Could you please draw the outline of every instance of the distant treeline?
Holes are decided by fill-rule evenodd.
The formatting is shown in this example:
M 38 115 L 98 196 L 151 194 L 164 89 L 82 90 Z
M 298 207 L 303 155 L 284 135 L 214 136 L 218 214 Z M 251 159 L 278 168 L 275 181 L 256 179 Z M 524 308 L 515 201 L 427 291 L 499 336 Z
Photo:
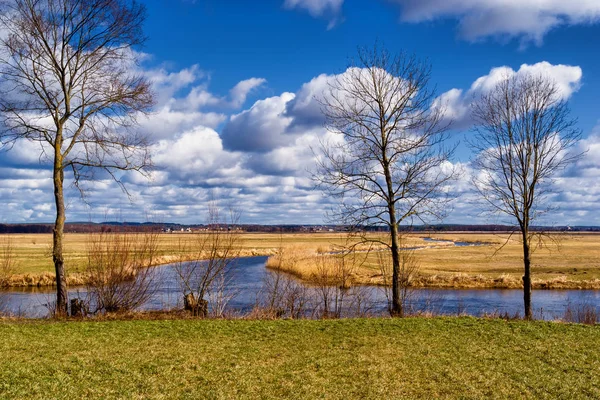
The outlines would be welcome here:
M 131 223 L 108 222 L 104 223 L 70 223 L 65 226 L 66 233 L 120 232 L 142 232 L 151 230 L 172 231 L 170 232 L 208 230 L 216 229 L 225 230 L 237 229 L 247 232 L 280 233 L 345 232 L 353 230 L 347 226 L 333 225 L 270 225 L 242 224 L 233 226 L 229 225 L 216 225 L 208 226 L 200 224 L 188 225 L 169 223 Z M 451 232 L 455 231 L 474 232 L 499 232 L 514 231 L 515 227 L 504 225 L 475 225 L 442 224 L 436 225 L 401 226 L 400 230 L 406 232 Z M 9 233 L 52 233 L 53 224 L 0 224 L 0 234 Z M 533 231 L 580 232 L 600 232 L 600 226 L 567 226 L 545 227 L 532 227 Z M 371 232 L 386 232 L 387 228 L 380 226 L 371 226 L 369 227 L 361 227 L 360 230 Z

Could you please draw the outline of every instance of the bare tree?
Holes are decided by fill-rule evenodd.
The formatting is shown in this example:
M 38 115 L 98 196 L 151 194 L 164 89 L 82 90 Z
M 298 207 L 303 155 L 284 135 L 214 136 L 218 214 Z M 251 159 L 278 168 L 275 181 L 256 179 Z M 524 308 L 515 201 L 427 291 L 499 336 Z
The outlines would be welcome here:
M 81 179 L 91 178 L 94 169 L 101 168 L 120 183 L 116 170 L 142 170 L 150 163 L 146 139 L 128 129 L 135 125 L 137 114 L 148 111 L 153 103 L 149 82 L 143 77 L 132 72 L 136 56 L 134 48 L 143 42 L 142 25 L 145 15 L 145 7 L 134 0 L 0 0 L 0 30 L 7 34 L 0 38 L 0 85 L 3 95 L 0 99 L 0 140 L 3 146 L 11 147 L 22 139 L 39 144 L 41 157 L 51 161 L 56 217 L 53 233 L 53 259 L 55 267 L 57 290 L 57 312 L 64 313 L 67 309 L 67 294 L 63 250 L 63 233 L 65 221 L 65 201 L 63 191 L 66 170 L 73 173 L 74 184 L 78 187 Z
M 331 217 L 359 230 L 369 226 L 387 226 L 390 234 L 389 240 L 380 240 L 365 235 L 362 239 L 377 241 L 391 249 L 393 271 L 392 290 L 392 315 L 401 313 L 401 296 L 399 288 L 401 253 L 398 237 L 399 225 L 431 217 L 441 217 L 447 198 L 445 185 L 456 175 L 454 169 L 448 161 L 451 151 L 442 147 L 448 126 L 442 123 L 443 107 L 432 107 L 434 92 L 428 88 L 430 66 L 406 54 L 392 55 L 377 48 L 371 51 L 360 50 L 357 62 L 332 81 L 321 102 L 327 128 L 336 136 L 336 141 L 322 142 L 316 181 L 330 194 L 341 199 L 341 206 Z
M 241 249 L 241 235 L 237 228 L 239 221 L 239 214 L 236 210 L 230 209 L 229 219 L 222 216 L 218 206 L 215 202 L 210 202 L 207 231 L 196 233 L 190 243 L 180 243 L 179 253 L 184 257 L 192 257 L 192 261 L 183 258 L 173 265 L 183 293 L 185 308 L 190 311 L 196 316 L 207 317 L 210 305 L 214 315 L 223 311 L 226 304 L 231 298 L 231 288 L 227 287 L 237 258 Z M 209 305 L 207 301 L 212 298 L 213 304 Z
M 482 198 L 489 206 L 493 213 L 507 215 L 517 224 L 523 249 L 524 274 L 523 279 L 525 318 L 532 319 L 531 296 L 531 263 L 532 241 L 536 233 L 531 230 L 532 224 L 551 209 L 544 204 L 554 175 L 581 155 L 568 151 L 577 143 L 581 133 L 576 127 L 576 120 L 569 117 L 570 111 L 566 102 L 561 97 L 557 84 L 548 77 L 539 75 L 523 75 L 504 78 L 488 93 L 482 95 L 473 105 L 473 115 L 477 123 L 474 137 L 470 144 L 477 155 L 473 163 L 475 171 L 474 183 Z

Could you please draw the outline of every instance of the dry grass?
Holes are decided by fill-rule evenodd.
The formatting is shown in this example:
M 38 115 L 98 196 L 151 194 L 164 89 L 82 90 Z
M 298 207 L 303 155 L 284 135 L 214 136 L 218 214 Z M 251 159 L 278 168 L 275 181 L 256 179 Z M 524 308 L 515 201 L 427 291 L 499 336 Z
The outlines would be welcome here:
M 522 288 L 522 251 L 521 244 L 516 237 L 510 237 L 506 234 L 452 233 L 448 234 L 420 235 L 409 235 L 407 246 L 423 247 L 414 252 L 419 265 L 419 275 L 410 282 L 415 287 L 460 288 Z M 533 255 L 534 289 L 600 289 L 600 235 L 592 234 L 568 234 L 561 238 L 559 247 L 551 245 L 546 248 L 536 248 Z M 308 247 L 297 247 L 290 250 L 282 264 L 282 269 L 308 281 L 313 281 L 317 273 L 319 262 L 315 251 Z M 379 268 L 380 254 L 373 252 L 364 260 L 358 257 L 352 278 L 353 283 L 380 285 L 384 280 Z M 422 239 L 425 235 L 437 239 L 488 244 L 483 246 L 454 247 L 450 242 L 427 242 Z M 270 259 L 268 264 L 276 265 L 280 262 L 276 257 Z
M 468 233 L 446 233 L 442 234 L 416 234 L 407 236 L 407 246 L 422 246 L 426 247 L 415 252 L 421 276 L 414 280 L 414 286 L 447 287 L 479 287 L 520 288 L 522 272 L 521 246 L 516 237 L 512 238 L 499 250 L 509 236 L 505 234 Z M 560 248 L 536 249 L 533 255 L 534 288 L 563 289 L 571 288 L 592 289 L 600 288 L 600 234 L 568 234 L 563 237 Z M 274 255 L 281 249 L 292 262 L 284 263 L 281 268 L 307 281 L 317 274 L 319 254 L 335 251 L 348 242 L 345 235 L 336 233 L 316 233 L 312 234 L 243 234 L 241 256 Z M 50 254 L 51 235 L 37 234 L 10 235 L 15 254 L 17 268 L 10 284 L 17 286 L 43 286 L 53 283 L 53 267 Z M 66 234 L 65 251 L 69 284 L 76 285 L 85 282 L 86 244 L 89 236 L 85 234 Z M 383 281 L 378 263 L 378 253 L 372 253 L 364 260 L 359 257 L 351 279 L 353 283 L 379 284 Z M 179 260 L 181 256 L 178 252 L 180 240 L 192 240 L 191 234 L 161 234 L 158 241 L 158 253 L 155 264 L 163 264 Z M 486 246 L 455 247 L 448 243 L 435 243 L 422 241 L 424 236 L 448 240 L 491 243 Z M 270 264 L 277 260 L 271 259 Z

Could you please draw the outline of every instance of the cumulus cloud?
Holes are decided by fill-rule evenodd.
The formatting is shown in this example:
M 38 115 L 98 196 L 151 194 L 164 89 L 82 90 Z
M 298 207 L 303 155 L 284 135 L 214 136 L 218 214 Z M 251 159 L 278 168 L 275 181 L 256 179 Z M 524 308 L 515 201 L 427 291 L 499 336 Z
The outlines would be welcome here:
M 195 110 L 208 107 L 217 108 L 239 108 L 244 104 L 248 96 L 252 91 L 266 83 L 266 80 L 262 78 L 252 78 L 242 81 L 235 85 L 229 92 L 229 98 L 225 96 L 216 96 L 207 89 L 208 84 L 206 83 L 193 87 L 185 98 L 173 102 L 176 108 L 187 110 Z
M 310 131 L 298 136 L 286 146 L 277 148 L 265 153 L 255 153 L 250 155 L 245 159 L 244 166 L 256 173 L 269 175 L 284 176 L 293 176 L 299 178 L 310 178 L 310 171 L 314 170 L 316 164 L 315 155 L 315 151 L 318 151 L 321 141 L 334 140 L 330 136 L 334 135 L 322 128 Z
M 331 29 L 341 22 L 341 10 L 344 0 L 285 0 L 284 7 L 288 9 L 302 9 L 308 12 L 313 17 L 324 17 L 329 19 L 328 29 Z
M 230 89 L 228 95 L 223 96 L 212 93 L 209 89 L 210 75 L 204 71 L 196 64 L 191 67 L 172 72 L 164 68 L 155 68 L 139 71 L 149 79 L 157 96 L 157 104 L 154 111 L 147 115 L 143 115 L 138 118 L 141 130 L 155 140 L 165 139 L 200 126 L 214 129 L 227 120 L 227 113 L 242 107 L 251 93 L 266 83 L 264 78 L 251 78 L 238 82 L 234 87 Z
M 567 220 L 569 224 L 586 225 L 598 225 L 598 199 L 600 199 L 600 123 L 587 138 L 581 140 L 575 148 L 571 150 L 573 154 L 581 154 L 581 158 L 560 173 L 555 180 L 548 196 L 548 201 L 555 210 L 547 218 L 547 223 L 564 224 Z
M 317 149 L 321 141 L 339 140 L 339 136 L 325 130 L 319 101 L 327 90 L 332 79 L 343 78 L 347 71 L 339 75 L 322 74 L 304 83 L 297 90 L 259 100 L 243 111 L 234 111 L 247 101 L 250 94 L 265 83 L 264 79 L 252 78 L 239 82 L 223 94 L 212 93 L 209 87 L 210 77 L 196 65 L 174 72 L 161 68 L 145 71 L 152 76 L 154 87 L 163 94 L 155 111 L 146 119 L 140 119 L 140 130 L 151 134 L 155 142 L 152 149 L 155 168 L 150 172 L 151 180 L 132 172 L 125 172 L 118 177 L 127 184 L 131 199 L 111 180 L 102 175 L 86 187 L 88 204 L 81 201 L 75 188 L 68 181 L 66 187 L 69 221 L 97 221 L 114 220 L 201 223 L 205 222 L 206 204 L 213 197 L 234 204 L 242 210 L 242 221 L 246 223 L 322 223 L 325 212 L 335 201 L 314 190 L 309 174 L 316 164 L 312 149 Z M 0 195 L 4 203 L 0 221 L 7 222 L 53 221 L 53 209 L 50 171 L 39 163 L 40 148 L 38 144 L 25 142 L 6 153 L 0 153 Z M 564 172 L 557 181 L 556 194 L 550 201 L 564 210 L 558 219 L 572 223 L 591 219 L 595 201 L 600 195 L 600 187 L 589 182 L 600 182 L 600 128 L 580 145 L 589 151 L 573 169 Z M 489 74 L 479 78 L 466 90 L 454 89 L 441 95 L 438 101 L 448 105 L 448 109 L 465 123 L 471 97 L 490 88 L 504 75 L 531 72 L 550 73 L 558 82 L 562 94 L 566 99 L 577 90 L 581 81 L 581 70 L 577 67 L 539 63 L 532 65 L 523 65 L 516 71 L 506 67 L 492 69 Z M 448 189 L 459 197 L 447 222 L 487 223 L 476 211 L 476 196 L 470 184 L 470 165 L 455 164 L 466 171 L 462 179 Z
M 229 150 L 256 152 L 266 152 L 282 146 L 290 142 L 290 137 L 286 135 L 286 131 L 293 119 L 284 115 L 287 103 L 296 96 L 292 93 L 283 93 L 282 95 L 273 97 L 258 101 L 248 110 L 233 116 L 223 129 L 221 136 L 224 146 Z
M 580 88 L 582 76 L 582 69 L 577 66 L 561 65 L 554 65 L 544 61 L 531 65 L 523 63 L 517 71 L 507 66 L 492 68 L 488 74 L 476 79 L 469 89 L 465 91 L 461 89 L 452 89 L 440 95 L 434 102 L 434 107 L 442 107 L 445 112 L 446 119 L 453 122 L 454 129 L 465 129 L 470 127 L 472 123 L 470 115 L 472 101 L 480 95 L 488 92 L 500 81 L 514 76 L 537 75 L 547 76 L 556 83 L 560 97 L 565 100 L 569 98 Z
M 334 75 L 321 74 L 302 86 L 296 94 L 295 98 L 290 101 L 286 106 L 285 115 L 293 118 L 291 129 L 303 129 L 310 128 L 325 124 L 320 102 L 323 98 L 324 94 L 328 89 L 330 84 L 335 77 Z
M 401 6 L 402 11 L 401 16 L 402 21 L 411 22 L 418 22 L 429 21 L 444 18 L 451 18 L 459 20 L 459 31 L 461 36 L 468 40 L 475 40 L 492 36 L 504 36 L 520 38 L 526 42 L 531 41 L 540 44 L 545 36 L 550 30 L 559 26 L 596 23 L 600 20 L 600 2 L 592 0 L 441 0 L 391 0 Z
M 226 114 L 214 112 L 186 111 L 173 110 L 170 106 L 166 105 L 151 114 L 139 118 L 138 121 L 140 125 L 139 129 L 143 132 L 149 135 L 155 140 L 159 140 L 168 138 L 172 138 L 175 134 L 189 130 L 199 126 L 215 128 L 225 121 L 227 118 Z
M 181 133 L 172 139 L 159 141 L 153 148 L 154 160 L 157 169 L 168 173 L 157 176 L 158 181 L 152 182 L 156 185 L 163 185 L 167 183 L 187 185 L 203 185 L 211 178 L 226 176 L 238 170 L 239 155 L 225 151 L 218 133 L 212 129 L 205 127 L 198 127 L 192 130 Z
M 232 107 L 237 108 L 243 106 L 246 100 L 248 95 L 254 90 L 260 87 L 266 83 L 266 79 L 260 78 L 251 78 L 242 81 L 235 85 L 230 91 L 230 103 Z

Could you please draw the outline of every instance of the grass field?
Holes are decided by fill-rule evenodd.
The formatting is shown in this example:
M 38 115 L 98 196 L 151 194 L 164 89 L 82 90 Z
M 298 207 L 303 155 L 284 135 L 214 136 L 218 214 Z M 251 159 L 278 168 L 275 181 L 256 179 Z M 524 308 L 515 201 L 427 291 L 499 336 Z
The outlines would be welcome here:
M 510 237 L 506 234 L 452 233 L 426 235 L 422 234 L 408 235 L 405 239 L 406 247 L 421 247 L 413 252 L 418 271 L 412 285 L 427 287 L 481 288 L 517 288 L 522 287 L 521 277 L 523 273 L 522 246 L 517 236 Z M 553 244 L 535 249 L 532 257 L 534 288 L 559 289 L 600 289 L 600 235 L 592 234 L 570 234 L 560 237 L 559 247 Z M 296 248 L 296 254 L 291 248 L 287 261 L 284 254 L 283 262 L 279 264 L 278 259 L 273 259 L 272 265 L 283 265 L 283 269 L 303 279 L 318 281 L 319 267 L 318 257 L 306 249 Z M 361 258 L 360 255 L 351 272 L 353 282 L 365 284 L 381 284 L 383 280 L 380 266 L 380 255 L 375 251 Z M 482 246 L 457 247 L 448 242 L 434 243 L 424 241 L 423 236 L 437 239 L 487 244 Z
M 417 234 L 407 236 L 408 246 L 427 246 L 415 252 L 421 278 L 419 285 L 445 287 L 519 287 L 522 273 L 522 248 L 516 237 L 506 242 L 507 235 L 471 233 L 448 233 L 444 234 Z M 549 288 L 600 288 L 600 235 L 590 234 L 570 234 L 562 236 L 560 248 L 536 249 L 533 255 L 533 272 L 535 285 L 550 284 Z M 311 234 L 241 234 L 242 255 L 274 255 L 281 247 L 305 260 L 290 267 L 288 271 L 309 281 L 314 274 L 316 266 L 312 257 L 318 252 L 334 251 L 346 242 L 346 235 L 334 233 L 315 233 Z M 30 234 L 26 235 L 2 235 L 0 242 L 10 239 L 16 256 L 15 282 L 35 283 L 38 276 L 46 274 L 51 280 L 53 269 L 50 253 L 51 245 L 51 235 Z M 83 271 L 86 263 L 86 250 L 89 236 L 85 234 L 66 234 L 65 251 L 67 271 L 72 277 Z M 373 254 L 353 271 L 353 282 L 378 284 L 382 282 L 377 253 Z M 159 258 L 163 263 L 173 259 L 177 254 L 179 241 L 191 240 L 193 235 L 178 233 L 174 234 L 160 234 L 159 239 Z M 434 243 L 422 241 L 425 236 L 441 239 L 472 242 L 484 242 L 490 244 L 485 246 L 454 247 L 444 243 Z M 25 280 L 20 278 L 27 275 L 31 279 Z M 508 244 L 498 250 L 503 243 Z
M 66 322 L 0 322 L 0 399 L 138 398 L 142 399 L 209 398 L 381 399 L 386 398 L 553 398 L 600 398 L 598 375 L 600 368 L 600 327 L 540 322 L 513 322 L 467 318 L 411 318 L 402 320 L 378 319 L 311 321 L 178 320 L 158 321 Z
M 23 274 L 37 274 L 54 271 L 51 254 L 52 244 L 52 236 L 48 234 L 10 234 L 8 235 L 0 235 L 0 244 L 6 241 L 10 241 L 16 256 L 17 269 L 16 273 Z M 332 234 L 287 234 L 283 235 L 273 234 L 243 234 L 241 240 L 244 255 L 273 255 L 280 246 L 300 246 L 317 249 L 320 245 L 327 247 L 335 243 L 342 243 L 344 236 Z M 64 250 L 65 262 L 70 273 L 82 272 L 87 261 L 86 250 L 90 236 L 86 234 L 72 234 L 65 234 L 65 246 Z M 193 240 L 195 234 L 181 233 L 161 234 L 158 241 L 158 253 L 162 256 L 172 256 L 177 254 L 179 241 Z

